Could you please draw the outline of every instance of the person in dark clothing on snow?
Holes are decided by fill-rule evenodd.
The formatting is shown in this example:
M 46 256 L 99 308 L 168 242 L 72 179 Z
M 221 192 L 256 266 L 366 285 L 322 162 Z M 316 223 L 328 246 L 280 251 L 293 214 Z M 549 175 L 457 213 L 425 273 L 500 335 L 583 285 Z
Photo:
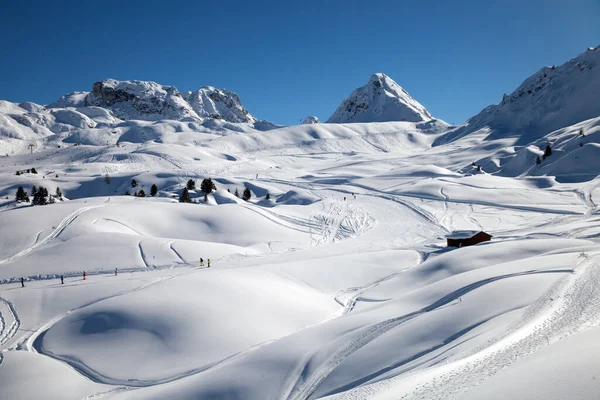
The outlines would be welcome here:
M 61 282 L 61 284 L 64 284 L 64 279 L 63 275 L 60 276 Z
M 210 268 L 210 259 L 207 259 L 207 267 Z
M 24 286 L 24 279 L 25 278 L 21 277 L 21 284 L 23 288 Z

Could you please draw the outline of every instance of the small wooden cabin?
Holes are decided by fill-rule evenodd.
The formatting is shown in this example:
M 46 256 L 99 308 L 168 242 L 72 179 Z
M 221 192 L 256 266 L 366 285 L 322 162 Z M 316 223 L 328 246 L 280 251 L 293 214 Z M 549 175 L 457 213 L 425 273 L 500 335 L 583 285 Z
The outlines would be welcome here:
M 485 232 L 481 231 L 455 231 L 450 234 L 446 236 L 447 242 L 447 247 L 461 247 L 468 246 L 487 241 L 491 240 L 492 236 Z

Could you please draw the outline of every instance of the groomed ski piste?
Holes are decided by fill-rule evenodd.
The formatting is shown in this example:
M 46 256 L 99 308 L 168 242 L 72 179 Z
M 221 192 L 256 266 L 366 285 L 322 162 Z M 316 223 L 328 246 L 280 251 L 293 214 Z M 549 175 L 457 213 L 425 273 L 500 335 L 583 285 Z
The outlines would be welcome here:
M 0 399 L 240 399 L 244 400 L 369 399 L 597 399 L 600 392 L 600 223 L 599 117 L 551 129 L 501 135 L 491 127 L 451 127 L 441 121 L 415 122 L 318 123 L 259 131 L 246 125 L 216 121 L 201 125 L 173 120 L 129 121 L 105 128 L 83 127 L 77 131 L 45 136 L 32 148 L 12 137 L 0 143 L 9 154 L 0 160 Z M 18 185 L 30 192 L 33 185 L 46 187 L 51 194 L 59 187 L 65 198 L 41 207 L 14 200 Z M 446 246 L 446 235 L 465 230 L 491 233 L 491 241 L 459 248 Z M 179 203 L 178 198 L 189 179 L 195 180 L 197 189 L 189 191 L 192 203 Z M 218 189 L 204 198 L 199 183 L 210 176 Z M 547 143 L 552 143 L 552 154 L 536 165 Z M 247 189 L 252 193 L 248 202 L 234 195 Z M 125 196 L 143 188 L 147 197 Z M 149 195 L 153 183 L 159 188 L 156 196 Z M 371 79 L 390 79 L 379 73 Z

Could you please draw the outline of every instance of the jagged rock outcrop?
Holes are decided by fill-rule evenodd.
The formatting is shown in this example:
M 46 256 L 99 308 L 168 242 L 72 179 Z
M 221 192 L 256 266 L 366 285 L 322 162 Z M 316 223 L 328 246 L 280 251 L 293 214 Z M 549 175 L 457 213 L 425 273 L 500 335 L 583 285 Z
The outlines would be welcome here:
M 250 114 L 242 105 L 238 96 L 236 93 L 223 89 L 217 89 L 211 86 L 207 86 L 197 90 L 184 93 L 183 97 L 188 103 L 199 117 L 204 118 L 222 119 L 229 122 L 235 122 L 254 123 L 258 120 Z

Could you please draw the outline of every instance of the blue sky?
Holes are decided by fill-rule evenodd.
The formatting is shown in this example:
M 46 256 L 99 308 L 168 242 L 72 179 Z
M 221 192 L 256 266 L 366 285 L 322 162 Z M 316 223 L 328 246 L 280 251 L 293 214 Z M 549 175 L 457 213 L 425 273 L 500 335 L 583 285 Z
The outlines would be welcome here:
M 79 1 L 26 1 L 5 0 L 1 2 L 0 99 L 46 104 L 71 91 L 90 91 L 93 83 L 104 78 L 150 80 L 177 87 L 180 91 L 193 90 L 206 85 L 226 88 L 238 93 L 245 107 L 256 117 L 283 124 L 295 124 L 309 114 L 326 120 L 355 87 L 364 85 L 374 72 L 383 72 L 392 77 L 435 116 L 451 123 L 461 123 L 487 105 L 499 102 L 504 92 L 511 92 L 528 76 L 545 65 L 560 64 L 584 51 L 587 47 L 600 45 L 600 0 L 402 1 L 309 0 L 269 1 L 145 1 L 129 0 L 93 2 Z

